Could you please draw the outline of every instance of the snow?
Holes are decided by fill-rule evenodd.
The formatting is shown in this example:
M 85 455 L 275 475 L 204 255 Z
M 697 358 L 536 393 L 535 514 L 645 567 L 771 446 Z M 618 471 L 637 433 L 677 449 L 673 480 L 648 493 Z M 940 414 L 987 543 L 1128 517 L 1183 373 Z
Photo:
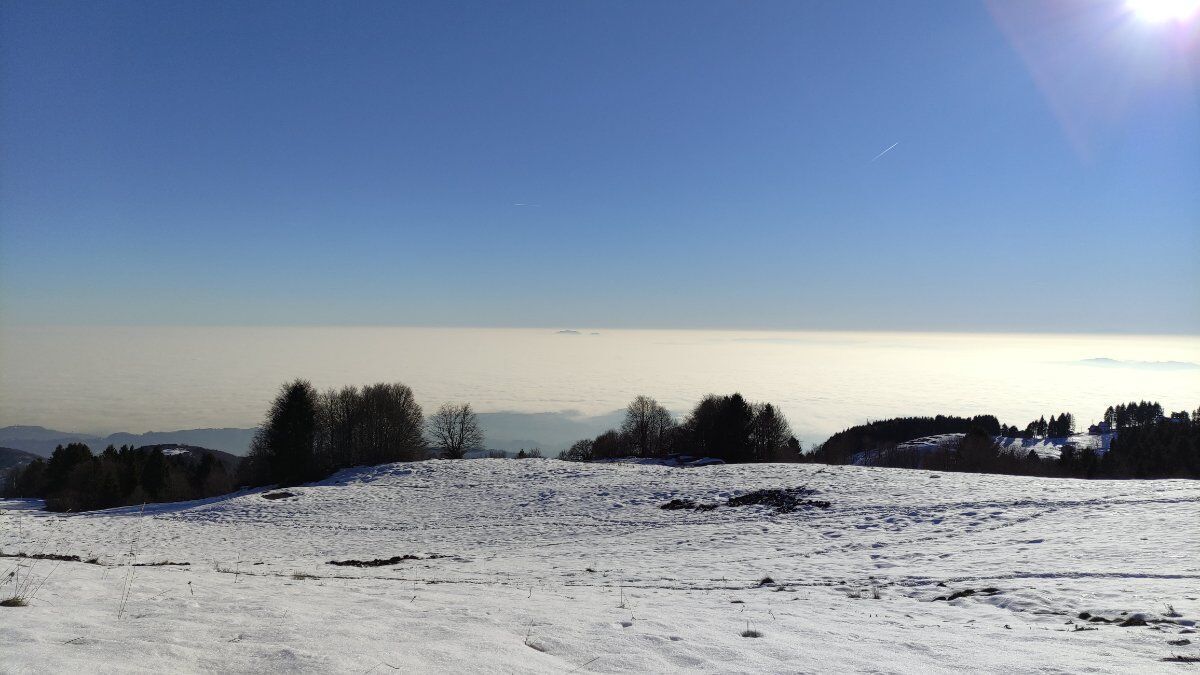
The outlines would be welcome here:
M 1078 450 L 1091 449 L 1101 455 L 1108 451 L 1117 431 L 1098 434 L 1074 434 L 1063 437 L 1040 437 L 1026 438 L 997 436 L 995 440 L 1001 447 L 1022 457 L 1032 450 L 1042 459 L 1059 460 L 1063 446 L 1072 445 Z M 965 434 L 959 433 L 950 433 L 923 437 L 899 443 L 893 452 L 915 451 L 919 454 L 954 447 Z M 851 457 L 851 463 L 860 466 L 868 466 L 876 462 L 880 454 L 879 450 L 870 450 L 857 453 Z
M 1092 449 L 1098 454 L 1103 454 L 1108 451 L 1118 432 L 1107 432 L 1100 434 L 1075 434 L 1065 437 L 1037 437 L 1029 439 L 1015 438 L 997 438 L 1002 446 L 1023 455 L 1032 450 L 1042 459 L 1059 459 L 1063 446 L 1070 445 L 1074 446 L 1077 450 Z
M 399 464 L 348 470 L 318 484 L 289 489 L 297 496 L 267 501 L 260 491 L 190 503 L 64 515 L 38 511 L 36 502 L 0 501 L 0 551 L 95 556 L 100 564 L 0 557 L 0 572 L 44 581 L 27 608 L 0 608 L 0 672 L 484 672 L 857 671 L 919 673 L 982 672 L 1176 672 L 1181 666 L 1160 661 L 1171 655 L 1200 656 L 1195 620 L 1200 619 L 1200 484 L 1193 481 L 1084 481 L 816 465 L 721 465 L 694 467 L 483 459 Z M 763 506 L 667 511 L 658 506 L 674 498 L 714 504 L 754 489 L 809 487 L 833 505 L 781 514 Z M 379 567 L 333 566 L 328 561 L 385 559 L 406 554 L 418 557 Z M 1137 613 L 1148 626 L 1117 625 Z M 162 560 L 190 565 L 132 567 Z M 750 628 L 763 637 L 741 637 Z
M 923 437 L 903 442 L 896 445 L 894 452 L 914 451 L 921 454 L 947 448 L 953 448 L 965 434 L 959 433 L 950 433 Z M 862 466 L 869 466 L 877 462 L 881 454 L 894 451 L 883 451 L 872 449 L 854 454 L 851 458 L 851 464 Z

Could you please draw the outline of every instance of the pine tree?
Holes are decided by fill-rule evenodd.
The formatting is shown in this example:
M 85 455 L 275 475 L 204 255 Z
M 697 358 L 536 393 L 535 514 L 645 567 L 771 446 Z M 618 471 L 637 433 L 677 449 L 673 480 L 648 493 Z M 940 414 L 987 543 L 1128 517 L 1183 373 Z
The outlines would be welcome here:
M 284 484 L 294 484 L 313 478 L 313 459 L 316 424 L 316 392 L 308 381 L 299 379 L 283 386 L 272 404 L 266 420 L 256 435 L 251 448 L 248 465 L 255 474 L 248 478 L 253 482 L 261 481 Z
M 160 448 L 155 448 L 148 455 L 142 468 L 140 483 L 146 494 L 149 501 L 157 501 L 162 495 L 167 479 L 167 473 L 164 456 Z

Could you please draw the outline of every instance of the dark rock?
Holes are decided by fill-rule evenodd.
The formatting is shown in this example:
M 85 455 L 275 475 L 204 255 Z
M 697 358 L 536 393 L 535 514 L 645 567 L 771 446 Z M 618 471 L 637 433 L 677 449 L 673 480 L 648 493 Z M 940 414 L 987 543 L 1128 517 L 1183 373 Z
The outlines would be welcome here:
M 421 560 L 419 556 L 408 554 L 400 556 L 394 556 L 388 559 L 360 560 L 328 561 L 328 564 L 339 566 L 344 566 L 364 568 L 369 567 L 378 567 L 392 565 L 409 560 Z
M 804 487 L 797 488 L 756 490 L 727 500 L 726 506 L 735 507 L 754 505 L 762 505 L 774 508 L 779 513 L 789 513 L 801 508 L 815 507 L 825 509 L 830 508 L 831 503 L 827 501 L 805 499 L 817 491 Z
M 1000 592 L 999 588 L 990 587 L 980 589 L 965 589 L 954 592 L 946 596 L 941 596 L 934 598 L 934 601 L 951 601 L 965 597 L 970 597 L 976 595 L 994 595 Z
M 278 491 L 280 492 L 269 493 L 265 493 L 261 496 L 265 499 L 274 500 L 295 497 L 298 495 L 285 491 Z

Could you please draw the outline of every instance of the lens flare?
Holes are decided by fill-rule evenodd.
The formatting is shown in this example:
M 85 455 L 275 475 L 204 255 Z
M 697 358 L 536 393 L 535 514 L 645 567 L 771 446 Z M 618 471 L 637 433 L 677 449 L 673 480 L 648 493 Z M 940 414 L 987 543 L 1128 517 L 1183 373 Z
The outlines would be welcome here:
M 1157 23 L 1172 21 L 1182 22 L 1194 18 L 1200 11 L 1200 0 L 1128 0 L 1126 5 L 1131 13 L 1140 19 L 1148 22 Z

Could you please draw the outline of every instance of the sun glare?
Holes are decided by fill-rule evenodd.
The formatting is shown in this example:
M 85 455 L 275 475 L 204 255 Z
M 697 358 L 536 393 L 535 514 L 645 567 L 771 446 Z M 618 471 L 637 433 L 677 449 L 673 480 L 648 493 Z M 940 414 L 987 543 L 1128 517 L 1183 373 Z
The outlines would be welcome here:
M 1196 16 L 1200 11 L 1200 0 L 1128 0 L 1126 4 L 1130 11 L 1141 20 L 1156 23 L 1171 21 L 1186 21 Z

